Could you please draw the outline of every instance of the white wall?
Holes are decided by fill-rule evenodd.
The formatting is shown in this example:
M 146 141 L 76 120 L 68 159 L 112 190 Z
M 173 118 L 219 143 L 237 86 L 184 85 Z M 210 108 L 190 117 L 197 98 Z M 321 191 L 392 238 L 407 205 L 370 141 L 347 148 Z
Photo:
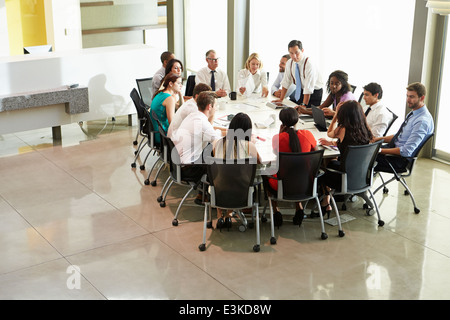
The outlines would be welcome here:
M 45 8 L 45 17 L 47 33 L 47 42 L 52 45 L 54 51 L 62 51 L 78 49 L 82 49 L 81 21 L 80 6 L 80 0 L 67 0 L 63 1 L 57 0 L 44 0 Z
M 65 123 L 101 119 L 108 117 L 132 114 L 136 112 L 135 108 L 129 96 L 131 91 L 136 85 L 135 79 L 152 76 L 160 66 L 160 59 L 161 50 L 156 48 L 144 45 L 123 46 L 83 49 L 64 52 L 53 52 L 40 55 L 26 55 L 0 58 L 0 95 L 4 95 L 41 90 L 45 90 L 75 83 L 89 88 L 89 104 L 90 112 L 65 117 Z M 0 113 L 0 117 L 6 117 L 5 113 Z

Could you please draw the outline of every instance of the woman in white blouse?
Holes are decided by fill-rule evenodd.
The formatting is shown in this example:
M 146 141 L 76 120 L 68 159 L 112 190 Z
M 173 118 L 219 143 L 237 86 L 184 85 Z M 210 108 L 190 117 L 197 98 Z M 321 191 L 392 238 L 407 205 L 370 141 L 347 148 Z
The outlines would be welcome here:
M 262 69 L 263 65 L 262 62 L 257 53 L 252 53 L 248 58 L 245 65 L 245 69 L 239 70 L 237 78 L 237 87 L 236 91 L 243 95 L 247 95 L 248 96 L 253 93 L 261 93 L 261 97 L 267 97 L 269 91 L 267 83 L 267 73 Z

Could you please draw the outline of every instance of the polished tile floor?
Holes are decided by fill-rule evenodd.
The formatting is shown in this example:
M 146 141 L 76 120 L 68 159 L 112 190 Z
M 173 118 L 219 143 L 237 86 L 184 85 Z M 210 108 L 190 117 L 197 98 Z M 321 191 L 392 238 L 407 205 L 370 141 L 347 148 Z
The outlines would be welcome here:
M 236 223 L 230 231 L 207 230 L 207 251 L 201 253 L 198 248 L 201 241 L 203 208 L 193 203 L 194 194 L 189 197 L 181 212 L 179 226 L 173 227 L 172 222 L 177 206 L 186 188 L 174 186 L 168 196 L 167 207 L 161 208 L 156 200 L 167 174 L 164 170 L 156 187 L 143 184 L 148 172 L 132 168 L 136 126 L 127 126 L 127 118 L 119 118 L 114 122 L 93 122 L 62 126 L 63 142 L 57 146 L 52 143 L 50 128 L 0 136 L 0 299 L 189 299 L 262 299 L 394 300 L 450 299 L 450 212 L 446 194 L 450 181 L 449 165 L 433 160 L 419 159 L 413 177 L 407 179 L 421 210 L 420 214 L 414 214 L 411 202 L 397 183 L 391 183 L 389 194 L 376 194 L 385 226 L 379 227 L 375 216 L 366 216 L 360 199 L 348 204 L 347 210 L 340 213 L 356 218 L 343 224 L 346 235 L 340 239 L 336 225 L 325 224 L 329 239 L 321 241 L 319 219 L 306 219 L 300 228 L 292 225 L 289 215 L 294 209 L 288 205 L 282 206 L 286 221 L 277 232 L 277 245 L 270 245 L 270 223 L 261 223 L 261 252 L 251 251 L 256 238 L 253 229 L 240 233 Z M 154 161 L 154 157 L 149 159 L 146 168 Z

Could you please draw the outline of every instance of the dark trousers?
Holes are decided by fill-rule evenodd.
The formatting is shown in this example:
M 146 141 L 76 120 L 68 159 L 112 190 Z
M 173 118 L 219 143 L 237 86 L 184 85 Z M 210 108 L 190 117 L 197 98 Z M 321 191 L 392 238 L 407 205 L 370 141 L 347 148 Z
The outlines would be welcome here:
M 307 106 L 309 109 L 311 106 L 312 105 L 317 106 L 321 105 L 322 101 L 323 89 L 317 89 L 311 94 L 309 102 Z M 303 101 L 304 96 L 303 93 L 303 89 L 299 100 L 297 102 L 295 99 L 295 91 L 293 92 L 289 98 L 290 98 L 290 100 L 297 104 L 301 104 Z
M 396 156 L 387 156 L 383 154 L 378 154 L 376 160 L 377 164 L 375 168 L 374 169 L 375 172 L 388 172 L 393 173 L 391 166 L 390 167 L 389 162 L 397 173 L 404 172 L 406 171 L 406 167 L 408 163 L 408 160 L 402 157 Z

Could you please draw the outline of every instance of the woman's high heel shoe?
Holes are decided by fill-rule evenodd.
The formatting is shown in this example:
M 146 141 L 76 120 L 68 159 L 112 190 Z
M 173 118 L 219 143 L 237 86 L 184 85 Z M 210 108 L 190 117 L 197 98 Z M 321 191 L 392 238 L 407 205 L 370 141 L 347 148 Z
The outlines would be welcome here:
M 327 209 L 330 205 L 328 204 L 324 206 L 321 206 L 321 209 L 323 217 L 325 217 L 325 213 L 327 215 L 327 219 L 329 219 L 331 211 L 331 209 L 327 210 Z M 310 218 L 315 218 L 320 217 L 319 213 L 313 212 L 310 214 Z
M 304 210 L 302 209 L 300 209 L 296 211 L 294 216 L 293 219 L 293 224 L 301 226 L 304 216 Z
M 329 219 L 331 211 L 331 207 L 329 204 L 321 207 L 323 217 L 325 217 L 325 213 L 327 215 L 327 219 Z M 327 208 L 330 207 L 330 208 L 328 211 Z
M 219 218 L 218 218 L 216 226 L 216 228 L 220 230 L 221 233 L 222 228 L 225 227 L 225 222 L 223 218 L 223 217 Z

